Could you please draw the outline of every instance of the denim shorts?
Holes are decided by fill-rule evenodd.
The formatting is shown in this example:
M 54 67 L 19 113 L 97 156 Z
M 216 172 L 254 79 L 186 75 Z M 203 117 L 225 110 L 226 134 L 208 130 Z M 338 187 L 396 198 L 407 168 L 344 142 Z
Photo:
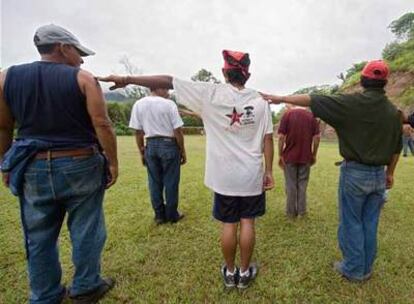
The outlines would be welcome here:
M 265 192 L 261 194 L 256 196 L 248 196 L 244 197 L 238 196 L 228 196 L 217 193 L 214 193 L 214 199 L 213 214 L 214 218 L 222 222 L 227 223 L 235 223 L 240 221 L 240 219 L 247 218 L 255 218 L 261 216 L 265 214 L 266 205 L 266 201 Z

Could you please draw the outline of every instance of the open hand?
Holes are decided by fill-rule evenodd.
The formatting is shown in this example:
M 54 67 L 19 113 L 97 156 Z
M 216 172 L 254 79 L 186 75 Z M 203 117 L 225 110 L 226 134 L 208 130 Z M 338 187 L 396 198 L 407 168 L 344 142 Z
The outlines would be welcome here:
M 102 77 L 98 77 L 96 78 L 100 81 L 107 82 L 114 82 L 114 85 L 109 88 L 110 90 L 114 90 L 119 88 L 123 88 L 128 84 L 125 76 L 113 75 L 108 75 L 110 76 Z

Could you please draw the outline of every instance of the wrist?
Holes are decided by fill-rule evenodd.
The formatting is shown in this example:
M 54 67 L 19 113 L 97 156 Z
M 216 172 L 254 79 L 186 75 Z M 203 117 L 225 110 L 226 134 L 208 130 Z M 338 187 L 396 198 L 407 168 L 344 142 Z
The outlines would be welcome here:
M 124 76 L 121 78 L 121 82 L 123 85 L 127 85 L 130 84 L 130 76 Z

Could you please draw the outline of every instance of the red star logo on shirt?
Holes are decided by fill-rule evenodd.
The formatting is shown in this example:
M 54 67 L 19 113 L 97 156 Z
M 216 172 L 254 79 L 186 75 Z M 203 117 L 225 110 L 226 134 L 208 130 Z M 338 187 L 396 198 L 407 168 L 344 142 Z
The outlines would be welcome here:
M 227 117 L 231 118 L 230 126 L 231 126 L 235 123 L 238 122 L 240 125 L 240 119 L 243 115 L 243 113 L 237 113 L 236 109 L 234 106 L 232 114 L 226 114 Z

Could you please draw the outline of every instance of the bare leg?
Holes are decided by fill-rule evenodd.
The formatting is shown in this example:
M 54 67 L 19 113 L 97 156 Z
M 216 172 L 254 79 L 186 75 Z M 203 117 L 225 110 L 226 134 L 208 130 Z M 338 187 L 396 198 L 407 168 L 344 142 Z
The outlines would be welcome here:
M 246 271 L 249 267 L 254 248 L 255 244 L 255 219 L 246 218 L 240 220 L 240 250 L 241 268 L 241 272 Z
M 222 251 L 227 268 L 228 272 L 233 272 L 235 268 L 235 257 L 237 246 L 237 223 L 223 223 L 222 227 L 221 238 L 221 243 Z

